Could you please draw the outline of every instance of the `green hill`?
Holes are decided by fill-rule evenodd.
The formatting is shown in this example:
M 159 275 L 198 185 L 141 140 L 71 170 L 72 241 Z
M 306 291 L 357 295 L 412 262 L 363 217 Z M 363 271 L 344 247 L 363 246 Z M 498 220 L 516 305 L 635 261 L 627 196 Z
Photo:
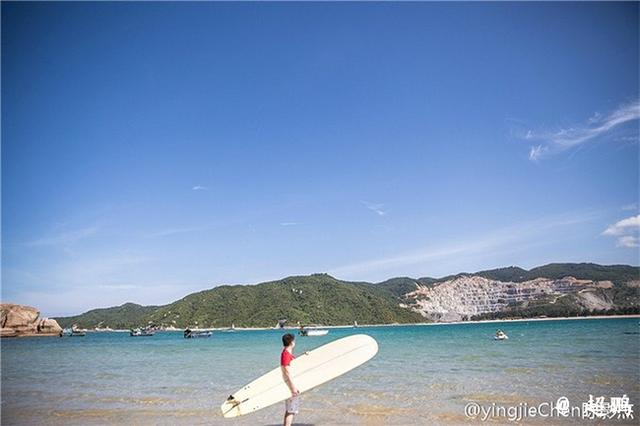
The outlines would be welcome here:
M 252 285 L 221 286 L 189 295 L 173 303 L 158 307 L 142 307 L 128 303 L 120 307 L 94 310 L 78 316 L 56 319 L 63 327 L 75 323 L 84 328 L 94 328 L 99 324 L 116 328 L 126 328 L 144 325 L 150 322 L 159 325 L 183 328 L 188 326 L 213 327 L 227 327 L 233 323 L 238 327 L 255 327 L 274 326 L 279 319 L 287 319 L 289 323 L 336 325 L 351 324 L 355 321 L 361 324 L 375 324 L 425 322 L 424 318 L 418 314 L 398 306 L 398 302 L 392 296 L 369 288 L 373 284 L 353 283 L 338 280 L 326 274 L 317 274 L 309 276 L 289 277 L 281 280 Z M 122 309 L 130 306 L 137 306 L 137 309 Z
M 606 266 L 590 263 L 554 263 L 531 269 L 525 276 L 525 280 L 541 277 L 553 279 L 568 276 L 572 276 L 578 279 L 587 279 L 601 281 L 607 280 L 611 281 L 615 284 L 620 284 L 635 280 L 640 280 L 640 268 L 627 265 L 606 265 Z
M 325 274 L 317 274 L 309 276 L 297 276 L 251 286 L 221 286 L 214 289 L 192 294 L 178 301 L 156 310 L 150 317 L 153 322 L 164 324 L 174 324 L 178 327 L 194 324 L 218 327 L 228 326 L 232 323 L 242 327 L 275 325 L 279 319 L 287 319 L 288 323 L 335 325 L 348 324 L 357 321 L 362 324 L 421 322 L 425 320 L 419 315 L 399 307 L 397 302 L 390 298 L 386 298 L 358 284 L 341 281 Z
M 95 309 L 77 316 L 56 318 L 60 326 L 64 328 L 69 327 L 75 324 L 82 328 L 109 327 L 116 329 L 123 329 L 128 328 L 133 325 L 142 325 L 146 323 L 146 317 L 157 309 L 157 306 L 143 306 L 132 303 L 126 303 L 120 306 L 108 308 Z
M 590 263 L 553 263 L 527 270 L 514 266 L 489 270 L 485 270 L 472 273 L 461 273 L 436 279 L 430 278 L 422 278 L 418 279 L 422 284 L 446 281 L 462 275 L 475 275 L 494 280 L 502 281 L 521 282 L 540 278 L 557 279 L 569 276 L 579 279 L 587 279 L 597 281 L 611 281 L 615 284 L 620 284 L 635 280 L 640 280 L 640 267 L 636 267 L 627 265 L 601 265 Z
M 393 297 L 400 297 L 409 292 L 416 290 L 418 285 L 423 285 L 425 284 L 414 279 L 406 277 L 400 277 L 396 278 L 393 278 L 374 285 L 368 284 L 374 290 L 379 290 L 384 292 Z

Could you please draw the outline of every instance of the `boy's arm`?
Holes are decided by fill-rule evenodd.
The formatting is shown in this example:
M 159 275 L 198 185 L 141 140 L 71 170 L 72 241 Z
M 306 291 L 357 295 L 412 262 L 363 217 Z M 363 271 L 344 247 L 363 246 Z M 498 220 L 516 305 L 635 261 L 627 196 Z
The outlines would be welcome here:
M 298 390 L 295 386 L 293 382 L 289 366 L 282 366 L 281 368 L 283 373 L 283 377 L 291 392 L 294 396 L 300 393 Z

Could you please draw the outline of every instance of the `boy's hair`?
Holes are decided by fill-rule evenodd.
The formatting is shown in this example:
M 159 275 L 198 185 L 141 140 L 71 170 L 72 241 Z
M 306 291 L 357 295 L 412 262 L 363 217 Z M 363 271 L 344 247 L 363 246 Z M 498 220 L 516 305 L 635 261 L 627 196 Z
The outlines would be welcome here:
M 293 334 L 289 333 L 283 335 L 282 338 L 283 345 L 284 347 L 288 347 L 295 339 L 295 337 Z

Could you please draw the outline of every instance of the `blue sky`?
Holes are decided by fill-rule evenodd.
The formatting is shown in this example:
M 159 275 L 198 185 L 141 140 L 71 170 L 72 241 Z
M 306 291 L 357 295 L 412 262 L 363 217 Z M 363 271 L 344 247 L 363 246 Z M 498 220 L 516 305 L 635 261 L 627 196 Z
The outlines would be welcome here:
M 46 315 L 70 314 L 131 301 L 144 304 L 167 303 L 194 291 L 226 283 L 253 283 L 290 275 L 327 272 L 343 279 L 379 281 L 394 276 L 433 276 L 512 265 L 528 268 L 550 262 L 580 261 L 638 264 L 639 119 L 638 3 L 482 3 L 371 3 L 193 3 L 2 3 L 2 300 L 38 306 Z

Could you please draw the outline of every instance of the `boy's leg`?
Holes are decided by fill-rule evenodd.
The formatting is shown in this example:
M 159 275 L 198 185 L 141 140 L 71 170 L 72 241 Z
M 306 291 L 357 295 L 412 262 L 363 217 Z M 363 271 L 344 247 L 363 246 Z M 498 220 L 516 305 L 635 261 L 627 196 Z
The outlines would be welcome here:
M 284 426 L 291 426 L 293 421 L 294 415 L 298 413 L 299 409 L 299 398 L 296 396 L 290 398 L 286 400 L 285 405 L 285 409 Z
M 285 412 L 284 419 L 284 426 L 291 426 L 293 421 L 294 415 L 293 413 L 289 413 Z

